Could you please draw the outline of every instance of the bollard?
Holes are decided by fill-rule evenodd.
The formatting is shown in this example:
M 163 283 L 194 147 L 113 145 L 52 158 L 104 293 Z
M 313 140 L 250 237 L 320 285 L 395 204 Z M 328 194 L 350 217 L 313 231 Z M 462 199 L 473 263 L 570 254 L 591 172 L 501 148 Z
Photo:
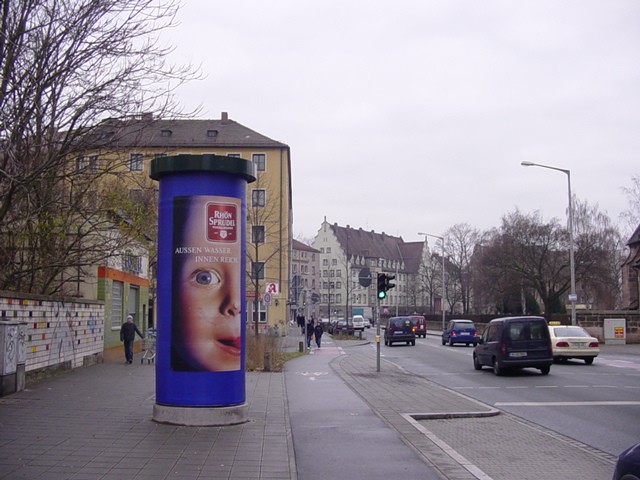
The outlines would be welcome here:
M 361 331 L 359 331 L 359 340 L 362 340 L 363 338 L 363 332 Z
M 304 353 L 304 344 L 301 340 L 299 343 L 299 353 Z
M 263 371 L 268 372 L 272 371 L 271 370 L 271 365 L 270 352 L 264 352 L 263 369 Z

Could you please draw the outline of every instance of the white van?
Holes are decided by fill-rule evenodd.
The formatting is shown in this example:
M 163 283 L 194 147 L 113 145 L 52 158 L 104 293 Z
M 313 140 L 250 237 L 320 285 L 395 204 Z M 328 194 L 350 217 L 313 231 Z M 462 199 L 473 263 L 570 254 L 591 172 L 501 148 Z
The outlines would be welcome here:
M 352 319 L 352 322 L 354 330 L 359 330 L 364 331 L 365 327 L 365 321 L 363 316 L 361 315 L 354 315 Z

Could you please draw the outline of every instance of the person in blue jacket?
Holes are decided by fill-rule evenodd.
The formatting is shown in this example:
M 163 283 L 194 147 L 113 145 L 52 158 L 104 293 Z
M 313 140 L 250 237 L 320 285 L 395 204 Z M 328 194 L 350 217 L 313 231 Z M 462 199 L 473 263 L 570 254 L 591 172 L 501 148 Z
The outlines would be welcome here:
M 131 364 L 133 360 L 133 345 L 135 338 L 136 332 L 143 339 L 143 335 L 133 321 L 132 315 L 128 315 L 125 323 L 121 326 L 120 335 L 120 340 L 124 342 L 124 347 L 126 362 L 129 364 Z
M 323 327 L 319 321 L 315 326 L 314 331 L 314 335 L 317 348 L 321 348 L 321 338 L 324 332 Z

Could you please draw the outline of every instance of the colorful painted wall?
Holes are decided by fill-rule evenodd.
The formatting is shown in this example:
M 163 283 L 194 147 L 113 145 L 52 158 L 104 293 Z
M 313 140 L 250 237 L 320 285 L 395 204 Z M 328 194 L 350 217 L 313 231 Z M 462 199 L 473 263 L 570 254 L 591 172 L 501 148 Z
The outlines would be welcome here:
M 104 302 L 75 299 L 19 294 L 8 292 L 0 292 L 0 320 L 16 320 L 27 324 L 25 343 L 26 343 L 26 372 L 66 364 L 76 368 L 97 360 L 102 357 L 104 346 Z

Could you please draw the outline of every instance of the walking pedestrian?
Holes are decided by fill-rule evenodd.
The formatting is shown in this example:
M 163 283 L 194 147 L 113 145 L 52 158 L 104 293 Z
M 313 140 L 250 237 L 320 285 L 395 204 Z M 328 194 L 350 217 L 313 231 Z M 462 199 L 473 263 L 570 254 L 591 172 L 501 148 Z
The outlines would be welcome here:
M 318 323 L 314 328 L 314 336 L 317 347 L 318 348 L 322 347 L 321 346 L 321 338 L 324 332 L 323 327 L 319 321 Z
M 310 348 L 311 344 L 311 340 L 314 334 L 314 319 L 312 316 L 311 318 L 307 324 L 306 341 L 307 339 L 307 348 Z
M 120 335 L 120 340 L 124 342 L 124 349 L 126 361 L 129 364 L 131 364 L 133 360 L 133 345 L 135 338 L 136 332 L 142 339 L 143 335 L 133 321 L 133 315 L 128 315 L 125 323 L 121 326 Z

